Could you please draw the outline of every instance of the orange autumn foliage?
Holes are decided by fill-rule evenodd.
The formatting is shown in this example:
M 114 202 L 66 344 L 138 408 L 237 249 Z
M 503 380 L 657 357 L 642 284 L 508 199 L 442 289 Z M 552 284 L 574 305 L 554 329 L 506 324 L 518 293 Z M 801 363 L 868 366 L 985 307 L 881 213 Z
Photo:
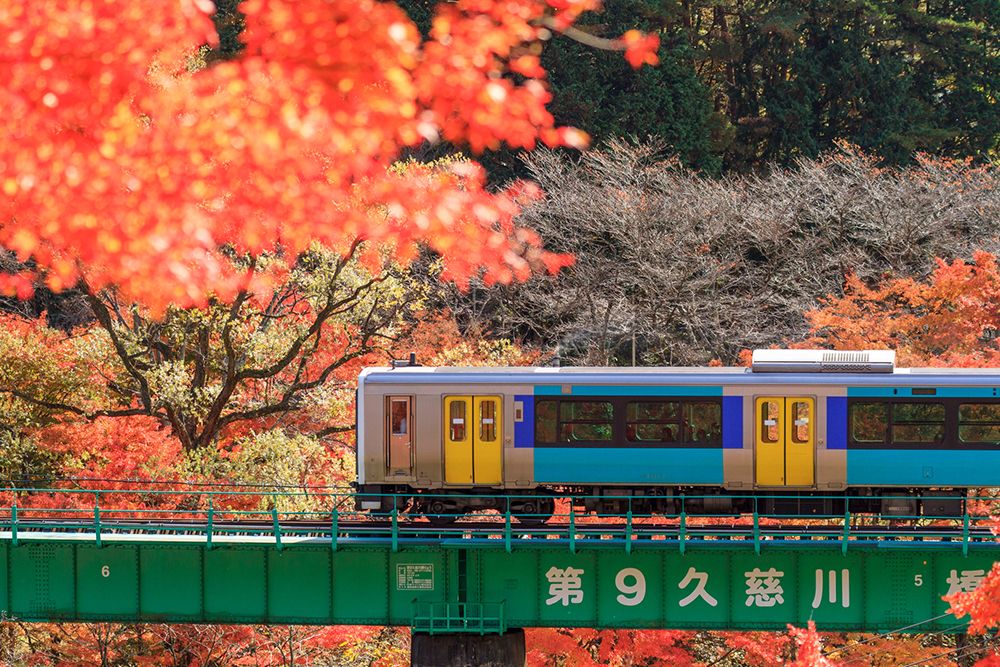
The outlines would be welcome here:
M 875 285 L 868 285 L 855 276 L 848 276 L 843 297 L 827 297 L 819 308 L 806 314 L 811 329 L 810 336 L 796 347 L 831 347 L 837 349 L 891 348 L 897 351 L 897 363 L 902 366 L 973 367 L 1000 367 L 1000 347 L 997 334 L 1000 330 L 1000 273 L 995 255 L 981 251 L 974 254 L 971 262 L 938 260 L 934 270 L 926 280 L 907 278 L 887 279 Z M 995 565 L 981 585 L 973 592 L 956 594 L 948 598 L 952 613 L 959 617 L 970 616 L 970 633 L 981 633 L 1000 626 L 1000 565 Z M 998 664 L 998 655 L 991 655 L 976 663 L 980 667 Z M 812 642 L 812 638 L 804 637 L 801 641 Z
M 991 367 L 1000 365 L 1000 352 L 997 335 L 1000 330 L 1000 273 L 995 255 L 985 252 L 976 252 L 971 263 L 958 259 L 951 263 L 941 260 L 926 281 L 909 278 L 888 279 L 872 287 L 852 274 L 847 277 L 843 297 L 830 296 L 821 301 L 821 307 L 805 314 L 810 327 L 810 336 L 796 347 L 818 347 L 838 349 L 890 348 L 897 350 L 897 364 L 903 366 Z
M 416 315 L 416 323 L 410 331 L 393 345 L 392 355 L 396 358 L 403 359 L 414 353 L 419 364 L 432 366 L 528 366 L 542 363 L 541 351 L 508 339 L 498 339 L 474 330 L 463 333 L 453 315 L 447 310 L 432 313 L 422 312 Z
M 557 127 L 545 107 L 551 98 L 532 48 L 554 30 L 567 29 L 583 11 L 597 8 L 597 0 L 460 0 L 438 6 L 427 40 L 396 4 L 371 0 L 253 0 L 243 3 L 246 49 L 238 59 L 206 68 L 198 65 L 198 46 L 216 41 L 209 1 L 15 0 L 0 7 L 0 59 L 5 65 L 5 81 L 0 91 L 0 244 L 33 261 L 38 274 L 4 275 L 3 289 L 26 297 L 36 276 L 58 290 L 84 279 L 93 290 L 116 285 L 124 297 L 158 310 L 169 304 L 203 304 L 211 291 L 225 300 L 240 289 L 262 285 L 258 276 L 234 266 L 218 249 L 225 246 L 239 254 L 277 252 L 293 256 L 316 241 L 341 250 L 358 237 L 393 248 L 401 261 L 412 258 L 419 243 L 434 249 L 444 257 L 444 278 L 462 282 L 481 270 L 487 282 L 525 278 L 534 266 L 556 271 L 569 258 L 544 251 L 537 236 L 515 224 L 516 194 L 487 192 L 482 168 L 466 163 L 436 171 L 388 169 L 405 148 L 440 138 L 479 150 L 500 145 L 530 149 L 539 141 L 551 146 L 583 146 L 587 138 L 577 130 Z M 634 65 L 653 61 L 657 40 L 630 31 L 620 44 Z
M 795 643 L 796 647 L 795 660 L 787 664 L 791 667 L 833 667 L 834 663 L 824 656 L 822 643 L 813 621 L 809 621 L 807 628 L 802 629 L 789 626 L 789 632 Z
M 994 563 L 993 567 L 981 584 L 973 591 L 965 593 L 959 593 L 947 598 L 951 605 L 951 612 L 959 617 L 970 616 L 969 633 L 980 634 L 1000 625 L 1000 563 Z
M 535 628 L 525 631 L 528 648 L 527 663 L 528 667 L 541 667 L 554 664 L 562 664 L 583 667 L 643 665 L 657 667 L 693 665 L 696 661 L 686 645 L 694 636 L 694 632 L 661 630 L 612 630 Z
M 374 667 L 392 667 L 404 662 L 403 641 L 391 641 L 394 637 L 380 628 L 367 626 L 278 626 L 154 624 L 128 625 L 105 623 L 68 623 L 64 624 L 37 624 L 32 627 L 34 642 L 18 664 L 37 665 L 96 667 L 107 665 L 136 665 L 146 667 L 171 667 L 182 665 L 189 667 L 234 666 L 272 667 L 313 664 L 354 654 L 363 654 Z M 388 634 L 389 641 L 381 640 L 380 634 Z

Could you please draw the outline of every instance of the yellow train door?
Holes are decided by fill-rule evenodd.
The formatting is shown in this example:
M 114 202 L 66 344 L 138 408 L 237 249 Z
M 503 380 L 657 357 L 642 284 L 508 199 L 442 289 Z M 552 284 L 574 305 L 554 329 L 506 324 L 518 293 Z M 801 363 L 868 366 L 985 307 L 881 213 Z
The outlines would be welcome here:
M 814 484 L 814 458 L 815 454 L 814 425 L 814 398 L 789 397 L 785 399 L 785 466 L 786 486 L 810 486 Z
M 477 428 L 474 436 L 473 455 L 473 475 L 475 484 L 498 484 L 502 482 L 502 402 L 500 397 L 474 397 Z
M 755 401 L 755 410 L 756 480 L 758 486 L 811 486 L 814 482 L 814 471 L 815 433 L 814 420 L 815 404 L 814 399 L 805 397 L 758 397 Z
M 453 396 L 444 398 L 444 446 L 445 482 L 451 484 L 471 484 L 473 480 L 473 463 L 472 430 L 470 426 L 473 409 L 473 398 L 468 396 Z
M 498 396 L 450 396 L 444 398 L 444 452 L 445 482 L 449 484 L 498 484 L 502 482 L 502 445 L 503 439 L 502 398 Z

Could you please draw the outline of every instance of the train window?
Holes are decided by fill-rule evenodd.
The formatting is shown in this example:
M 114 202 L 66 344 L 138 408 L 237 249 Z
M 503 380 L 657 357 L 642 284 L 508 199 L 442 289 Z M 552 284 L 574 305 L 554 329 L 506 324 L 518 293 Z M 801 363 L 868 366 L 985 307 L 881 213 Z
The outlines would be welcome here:
M 629 423 L 626 428 L 627 439 L 632 442 L 673 442 L 678 440 L 679 425 L 652 423 Z
M 940 403 L 892 403 L 892 442 L 921 443 L 936 443 L 943 442 L 944 438 L 945 406 Z
M 685 440 L 693 443 L 714 445 L 721 444 L 721 404 L 717 402 L 701 401 L 695 402 L 684 402 L 684 421 L 686 429 Z
M 535 406 L 535 441 L 542 443 L 553 443 L 557 442 L 558 421 L 557 420 L 557 401 L 551 400 L 545 400 L 543 401 L 538 401 Z
M 610 422 L 613 418 L 613 410 L 611 402 L 597 401 L 562 401 L 560 407 L 560 420 L 564 422 L 569 421 L 605 421 Z
M 572 423 L 562 423 L 560 430 L 560 441 L 569 443 L 576 442 L 606 442 L 611 441 L 612 437 L 612 424 Z
M 656 401 L 645 401 L 641 402 L 629 402 L 627 406 L 626 439 L 631 442 L 673 442 L 681 439 L 680 404 L 676 402 Z
M 679 403 L 675 402 L 629 402 L 627 408 L 627 419 L 629 422 L 670 421 L 676 421 L 678 417 L 679 407 Z
M 1000 403 L 986 403 L 974 404 L 966 403 L 959 406 L 959 419 L 960 423 L 1000 423 Z
M 393 400 L 391 403 L 391 416 L 390 420 L 391 428 L 391 435 L 406 435 L 408 426 L 407 423 L 408 401 L 404 400 Z
M 560 405 L 559 426 L 559 442 L 578 442 L 582 441 L 597 442 L 611 441 L 613 429 L 613 408 L 611 402 L 597 401 L 562 401 Z
M 535 404 L 535 443 L 548 443 L 609 442 L 613 439 L 614 410 L 611 402 L 603 401 L 573 401 L 541 400 Z
M 496 438 L 496 426 L 495 422 L 496 412 L 496 400 L 483 400 L 480 405 L 480 440 L 486 442 L 493 442 Z
M 453 442 L 461 442 L 465 440 L 466 436 L 466 402 L 457 400 L 450 403 L 449 425 L 450 433 L 450 440 Z
M 791 403 L 791 412 L 790 417 L 792 420 L 792 441 L 797 444 L 809 443 L 810 414 L 809 403 L 802 401 L 793 401 Z
M 1000 404 L 990 403 L 971 404 L 959 404 L 959 439 L 963 442 L 968 442 L 1000 444 Z
M 768 400 L 760 403 L 761 408 L 759 430 L 761 440 L 766 443 L 775 443 L 779 441 L 779 421 L 780 405 L 778 401 Z
M 854 442 L 871 443 L 885 443 L 888 426 L 887 404 L 882 402 L 857 402 L 850 406 L 851 438 Z

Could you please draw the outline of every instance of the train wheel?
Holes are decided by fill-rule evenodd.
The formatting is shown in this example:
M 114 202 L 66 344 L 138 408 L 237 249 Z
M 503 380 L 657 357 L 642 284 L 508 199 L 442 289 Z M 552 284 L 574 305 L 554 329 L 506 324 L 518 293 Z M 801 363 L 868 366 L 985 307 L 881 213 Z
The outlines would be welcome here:
M 420 510 L 432 525 L 439 527 L 447 526 L 456 522 L 458 518 L 458 509 L 454 503 L 450 503 L 443 499 L 431 499 L 421 504 Z
M 522 525 L 529 526 L 539 526 L 545 524 L 552 516 L 554 512 L 554 498 L 538 497 L 516 501 L 511 503 L 511 513 L 516 520 Z

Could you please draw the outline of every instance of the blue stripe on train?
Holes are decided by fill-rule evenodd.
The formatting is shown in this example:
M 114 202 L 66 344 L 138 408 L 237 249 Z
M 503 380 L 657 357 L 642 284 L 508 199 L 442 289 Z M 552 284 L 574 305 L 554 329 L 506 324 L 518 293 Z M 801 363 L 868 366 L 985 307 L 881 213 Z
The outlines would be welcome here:
M 722 445 L 724 449 L 743 449 L 743 396 L 724 396 L 722 400 Z
M 827 441 L 826 448 L 843 450 L 847 448 L 847 397 L 827 397 L 827 412 L 826 416 L 827 430 Z
M 521 402 L 523 412 L 522 417 L 522 421 L 514 423 L 514 448 L 529 448 L 534 446 L 534 397 L 531 395 L 523 395 L 519 394 L 514 396 L 515 401 Z
M 1000 486 L 1000 451 L 976 450 L 872 450 L 850 449 L 847 453 L 847 482 L 849 486 L 908 485 L 933 486 Z
M 723 448 L 609 448 L 535 447 L 534 452 L 534 465 L 535 481 L 542 483 L 634 483 L 657 484 L 721 484 L 723 480 Z

